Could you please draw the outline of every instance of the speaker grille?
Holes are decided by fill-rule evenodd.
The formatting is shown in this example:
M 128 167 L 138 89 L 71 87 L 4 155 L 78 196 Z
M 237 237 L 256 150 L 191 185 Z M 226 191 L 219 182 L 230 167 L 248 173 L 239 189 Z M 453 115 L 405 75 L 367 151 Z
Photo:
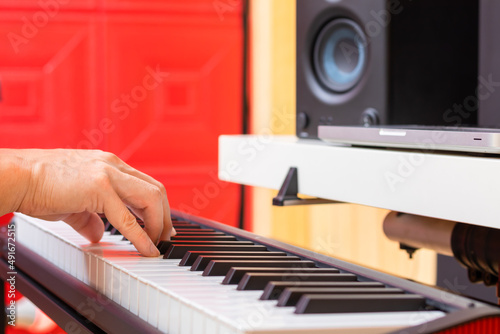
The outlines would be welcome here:
M 321 30 L 314 45 L 314 68 L 319 81 L 328 89 L 337 93 L 343 93 L 353 88 L 359 81 L 363 75 L 367 60 L 366 39 L 364 32 L 355 22 L 349 19 L 339 18 L 331 21 Z

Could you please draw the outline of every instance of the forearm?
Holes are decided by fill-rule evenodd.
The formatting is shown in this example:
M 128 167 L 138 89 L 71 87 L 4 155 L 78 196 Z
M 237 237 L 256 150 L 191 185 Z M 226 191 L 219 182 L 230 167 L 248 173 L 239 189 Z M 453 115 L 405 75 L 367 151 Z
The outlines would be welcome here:
M 29 186 L 30 178 L 30 169 L 29 165 L 22 155 L 22 150 L 8 149 L 0 149 L 0 216 L 12 212 L 17 211 L 21 204 L 25 196 Z

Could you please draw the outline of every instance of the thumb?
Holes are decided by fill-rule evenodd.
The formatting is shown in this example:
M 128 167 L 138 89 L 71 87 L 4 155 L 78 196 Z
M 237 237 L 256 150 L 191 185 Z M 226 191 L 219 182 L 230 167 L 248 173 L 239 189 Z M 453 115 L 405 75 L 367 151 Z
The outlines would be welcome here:
M 104 225 L 102 219 L 95 213 L 91 213 L 86 211 L 84 212 L 71 214 L 63 220 L 80 234 L 84 237 L 91 242 L 99 242 L 103 235 L 104 231 Z

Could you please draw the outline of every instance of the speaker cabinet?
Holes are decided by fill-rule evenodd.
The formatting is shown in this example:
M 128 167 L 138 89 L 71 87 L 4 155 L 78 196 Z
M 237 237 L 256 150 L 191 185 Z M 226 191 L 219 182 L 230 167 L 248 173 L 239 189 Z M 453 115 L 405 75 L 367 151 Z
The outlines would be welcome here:
M 477 124 L 477 104 L 466 104 L 468 96 L 475 96 L 478 72 L 478 26 L 479 4 L 476 0 L 297 0 L 297 41 L 297 113 L 296 132 L 299 137 L 316 138 L 318 125 L 361 125 L 366 126 L 382 124 L 456 125 Z
M 500 22 L 499 18 L 500 14 L 500 1 L 496 0 L 481 0 L 480 5 L 480 35 L 479 46 L 480 44 L 479 76 L 477 92 L 477 98 L 479 102 L 479 125 L 483 127 L 491 127 L 500 128 Z

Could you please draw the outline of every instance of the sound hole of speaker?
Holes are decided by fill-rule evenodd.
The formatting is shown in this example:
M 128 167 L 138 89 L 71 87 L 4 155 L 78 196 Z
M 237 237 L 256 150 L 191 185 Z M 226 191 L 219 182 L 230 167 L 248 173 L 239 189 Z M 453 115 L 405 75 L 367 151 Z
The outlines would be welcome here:
M 366 43 L 366 39 L 362 30 L 354 21 L 342 18 L 333 20 L 324 27 L 319 34 L 314 47 L 314 65 L 319 81 L 327 88 L 338 93 L 343 93 L 353 88 L 359 81 L 363 74 L 367 60 Z

